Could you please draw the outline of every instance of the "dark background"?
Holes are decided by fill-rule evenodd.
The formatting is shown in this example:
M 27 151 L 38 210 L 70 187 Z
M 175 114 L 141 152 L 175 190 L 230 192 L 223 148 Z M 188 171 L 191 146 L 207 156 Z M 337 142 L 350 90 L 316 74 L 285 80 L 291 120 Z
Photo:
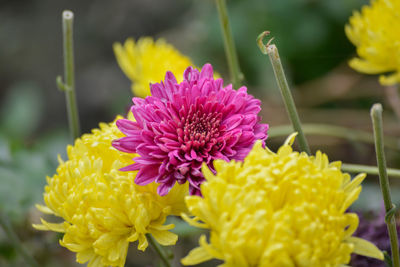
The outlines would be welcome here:
M 108 1 L 0 0 L 0 210 L 11 222 L 27 248 L 43 266 L 74 266 L 74 254 L 59 246 L 57 240 L 59 236 L 53 233 L 39 233 L 31 228 L 31 223 L 38 222 L 39 215 L 33 204 L 42 202 L 42 193 L 46 175 L 52 176 L 57 166 L 57 154 L 65 155 L 65 145 L 71 142 L 68 135 L 64 94 L 55 87 L 55 77 L 63 73 L 61 13 L 65 8 L 75 12 L 74 31 L 76 86 L 82 130 L 88 132 L 102 121 L 109 122 L 119 113 L 124 113 L 131 102 L 130 82 L 118 67 L 112 49 L 113 42 L 123 42 L 129 37 L 151 36 L 164 38 L 193 60 L 199 67 L 208 61 L 229 82 L 222 37 L 214 0 L 122 0 Z M 263 121 L 269 123 L 272 130 L 276 126 L 289 124 L 268 59 L 260 53 L 255 40 L 260 31 L 269 30 L 279 50 L 303 122 L 339 125 L 371 132 L 369 109 L 374 102 L 382 102 L 385 109 L 384 117 L 385 133 L 389 136 L 400 138 L 399 124 L 386 101 L 382 87 L 377 83 L 377 77 L 358 74 L 347 66 L 348 59 L 355 55 L 355 50 L 344 34 L 344 27 L 352 11 L 369 2 L 360 0 L 339 0 L 335 1 L 315 0 L 227 0 L 232 27 L 240 63 L 249 91 L 263 101 Z M 341 160 L 349 163 L 376 164 L 373 145 L 342 139 L 323 136 L 308 136 L 313 150 L 322 149 L 333 160 Z M 379 208 L 381 204 L 375 177 L 370 175 L 364 187 L 364 193 L 356 204 L 359 209 Z M 0 228 L 0 266 L 24 266 L 23 262 Z M 181 238 L 175 252 L 178 259 L 197 244 L 197 236 L 181 225 L 177 231 L 189 231 L 188 236 Z M 132 244 L 127 266 L 152 266 L 152 252 L 139 253 Z M 387 150 L 388 166 L 400 168 L 399 146 Z M 267 145 L 275 150 L 284 139 L 284 135 L 267 139 Z

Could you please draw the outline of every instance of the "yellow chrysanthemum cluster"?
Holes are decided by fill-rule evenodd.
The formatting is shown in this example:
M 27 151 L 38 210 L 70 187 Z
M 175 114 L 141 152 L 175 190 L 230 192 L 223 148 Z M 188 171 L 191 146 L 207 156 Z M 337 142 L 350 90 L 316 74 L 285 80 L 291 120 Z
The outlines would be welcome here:
M 360 12 L 355 11 L 350 19 L 349 23 L 345 28 L 346 34 L 350 40 L 357 48 L 357 52 L 360 58 L 354 58 L 349 63 L 351 67 L 360 72 L 370 74 L 376 74 L 388 72 L 393 72 L 393 74 L 386 76 L 380 76 L 380 83 L 383 85 L 392 85 L 400 83 L 400 0 L 372 0 L 370 6 L 364 6 Z
M 167 196 L 161 197 L 156 193 L 157 185 L 153 183 L 145 186 L 137 186 L 134 182 L 136 172 L 120 172 L 119 169 L 131 163 L 132 155 L 118 151 L 111 146 L 111 141 L 123 136 L 114 123 L 108 124 L 100 124 L 100 129 L 93 130 L 91 134 L 86 134 L 75 141 L 75 145 L 67 148 L 68 158 L 65 162 L 61 160 L 55 176 L 47 178 L 48 184 L 45 188 L 44 199 L 46 206 L 38 205 L 38 209 L 45 213 L 52 214 L 65 220 L 61 223 L 50 223 L 42 219 L 42 224 L 33 226 L 38 229 L 54 231 L 64 233 L 63 239 L 59 243 L 77 254 L 77 262 L 82 263 L 89 262 L 87 266 L 123 266 L 125 262 L 129 243 L 138 240 L 138 249 L 145 250 L 148 245 L 146 234 L 151 234 L 161 245 L 172 245 L 176 243 L 178 237 L 169 231 L 174 225 L 164 225 L 167 216 L 173 214 L 177 215 L 185 211 L 184 198 L 188 189 L 185 185 L 176 185 Z
M 119 43 L 115 43 L 113 47 L 119 65 L 128 78 L 133 82 L 132 87 L 132 92 L 139 97 L 145 97 L 151 94 L 149 84 L 159 82 L 164 79 L 165 73 L 170 70 L 178 79 L 183 79 L 184 70 L 189 66 L 193 65 L 190 59 L 183 55 L 172 46 L 162 39 L 158 39 L 155 43 L 151 37 L 143 37 L 136 42 L 132 39 L 127 39 L 123 46 Z
M 276 153 L 264 149 L 259 141 L 243 162 L 227 162 L 220 160 L 215 161 L 216 176 L 204 165 L 203 172 L 207 181 L 200 186 L 204 197 L 192 196 L 186 197 L 186 203 L 194 218 L 183 215 L 184 219 L 193 226 L 211 229 L 209 244 L 204 235 L 200 237 L 200 246 L 192 250 L 181 262 L 186 265 L 193 265 L 214 258 L 225 260 L 221 266 L 262 267 L 338 266 L 349 262 L 351 253 L 355 253 L 382 259 L 383 255 L 375 246 L 367 241 L 352 236 L 358 225 L 358 218 L 356 214 L 345 212 L 357 198 L 361 190 L 360 184 L 366 175 L 361 174 L 351 180 L 350 176 L 341 172 L 339 162 L 329 163 L 326 155 L 318 152 L 315 157 L 293 151 L 291 146 L 296 135 L 292 135 Z

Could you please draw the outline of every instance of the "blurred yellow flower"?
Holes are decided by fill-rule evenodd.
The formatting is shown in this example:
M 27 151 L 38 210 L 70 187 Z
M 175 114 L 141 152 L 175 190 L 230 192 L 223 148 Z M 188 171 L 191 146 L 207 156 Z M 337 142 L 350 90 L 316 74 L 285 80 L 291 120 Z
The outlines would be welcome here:
M 276 153 L 263 148 L 260 142 L 256 143 L 252 150 L 243 162 L 227 162 L 220 160 L 215 161 L 216 176 L 204 165 L 203 172 L 207 180 L 201 187 L 203 197 L 187 196 L 186 201 L 189 211 L 196 217 L 190 218 L 183 213 L 183 218 L 193 226 L 210 229 L 210 240 L 208 244 L 204 235 L 200 237 L 200 246 L 192 250 L 181 262 L 186 265 L 193 265 L 214 258 L 224 260 L 222 266 L 295 267 L 305 267 L 338 266 L 349 263 L 351 252 L 380 259 L 384 256 L 371 242 L 351 236 L 358 226 L 358 218 L 355 213 L 345 213 L 349 206 L 357 199 L 361 189 L 360 185 L 366 174 L 360 174 L 352 180 L 349 175 L 340 171 L 341 162 L 329 162 L 327 156 L 318 151 L 315 157 L 293 151 L 291 147 L 295 137 L 294 133 Z
M 86 134 L 75 141 L 75 145 L 67 147 L 68 158 L 65 162 L 59 159 L 60 163 L 55 176 L 46 178 L 48 184 L 45 188 L 44 199 L 46 206 L 36 205 L 40 211 L 63 218 L 64 222 L 60 223 L 50 223 L 41 219 L 42 224 L 33 226 L 38 230 L 48 230 L 65 233 L 59 244 L 77 253 L 77 262 L 82 263 L 89 262 L 87 266 L 123 266 L 125 262 L 129 243 L 138 241 L 138 249 L 144 251 L 148 245 L 146 234 L 151 234 L 160 245 L 173 245 L 177 240 L 177 236 L 169 231 L 174 225 L 164 225 L 167 215 L 177 215 L 186 210 L 183 199 L 188 190 L 187 185 L 175 186 L 167 196 L 161 197 L 156 193 L 157 185 L 153 183 L 143 186 L 137 186 L 134 182 L 136 172 L 121 172 L 117 170 L 131 163 L 132 155 L 118 151 L 111 146 L 111 141 L 123 136 L 114 123 L 109 124 L 101 123 L 99 129 L 94 129 L 91 134 Z
M 349 63 L 351 67 L 360 72 L 370 74 L 376 74 L 389 72 L 393 73 L 387 76 L 381 75 L 379 80 L 382 85 L 392 85 L 400 83 L 400 0 L 372 0 L 370 6 L 363 6 L 361 12 L 355 11 L 350 19 L 349 24 L 345 26 L 345 31 L 347 36 L 350 40 L 357 48 L 357 53 L 360 58 L 353 58 Z
M 163 80 L 167 71 L 171 71 L 177 78 L 180 83 L 183 78 L 183 73 L 188 66 L 193 66 L 193 64 L 189 58 L 183 55 L 171 45 L 166 42 L 162 39 L 155 41 L 149 37 L 143 37 L 136 42 L 132 39 L 127 39 L 124 45 L 117 43 L 113 44 L 114 51 L 119 65 L 127 77 L 133 82 L 132 87 L 132 91 L 136 96 L 143 97 L 150 95 L 150 89 L 149 84 L 159 82 Z

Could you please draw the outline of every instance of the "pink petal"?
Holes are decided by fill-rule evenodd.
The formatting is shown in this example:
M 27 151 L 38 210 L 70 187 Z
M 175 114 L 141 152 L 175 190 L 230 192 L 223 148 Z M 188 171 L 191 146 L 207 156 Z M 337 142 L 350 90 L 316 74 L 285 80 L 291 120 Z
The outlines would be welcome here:
M 157 175 L 158 175 L 158 171 L 159 165 L 142 165 L 139 171 L 136 176 L 135 181 L 136 184 L 139 185 L 145 185 L 150 183 L 154 181 L 155 180 Z
M 116 126 L 117 124 L 118 129 L 126 135 L 133 135 L 137 133 L 137 131 L 141 130 L 141 129 L 137 122 L 132 121 L 127 119 L 120 119 L 116 121 Z

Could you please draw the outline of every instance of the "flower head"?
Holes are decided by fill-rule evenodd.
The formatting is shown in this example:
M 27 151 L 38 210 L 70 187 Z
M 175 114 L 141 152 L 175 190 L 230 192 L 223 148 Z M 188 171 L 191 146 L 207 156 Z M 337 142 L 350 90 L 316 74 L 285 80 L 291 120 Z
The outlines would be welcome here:
M 177 77 L 182 77 L 183 73 L 187 66 L 192 65 L 192 63 L 189 58 L 183 55 L 171 45 L 167 43 L 162 39 L 158 39 L 155 43 L 151 37 L 145 37 L 140 39 L 136 42 L 132 39 L 127 39 L 123 46 L 119 43 L 115 43 L 113 47 L 119 65 L 129 79 L 133 82 L 132 87 L 132 92 L 139 97 L 145 97 L 150 95 L 149 83 L 159 82 L 164 76 L 167 71 L 171 71 L 177 75 Z
M 372 0 L 370 6 L 364 6 L 361 12 L 355 11 L 350 19 L 350 23 L 345 28 L 346 35 L 357 48 L 358 58 L 354 58 L 349 63 L 351 67 L 360 72 L 370 74 L 377 74 L 381 73 L 392 72 L 393 74 L 386 76 L 382 75 L 379 82 L 383 85 L 392 85 L 400 83 L 400 21 L 399 17 L 400 13 L 400 0 Z
M 260 123 L 261 118 L 257 115 L 260 110 L 260 101 L 247 93 L 246 86 L 234 91 L 231 84 L 223 88 L 223 79 L 214 80 L 212 66 L 206 63 L 200 72 L 190 67 L 185 70 L 183 82 L 179 83 L 171 72 L 167 72 L 164 82 L 150 85 L 152 95 L 145 99 L 133 98 L 133 105 L 131 109 L 136 121 L 124 120 L 117 120 L 117 126 L 127 136 L 113 142 L 114 147 L 124 152 L 140 154 L 134 159 L 135 163 L 122 169 L 126 171 L 139 170 L 135 182 L 140 185 L 144 185 L 154 181 L 160 184 L 158 191 L 160 195 L 166 195 L 176 182 L 182 184 L 189 180 L 189 190 L 191 194 L 200 194 L 200 184 L 205 180 L 201 171 L 201 165 L 205 163 L 214 171 L 213 163 L 214 159 L 232 160 L 243 160 L 256 140 L 266 140 L 268 125 Z
M 356 214 L 346 212 L 347 208 L 357 199 L 361 189 L 360 184 L 366 175 L 361 174 L 351 180 L 349 174 L 341 173 L 340 162 L 329 163 L 327 156 L 318 151 L 315 157 L 293 151 L 291 147 L 295 135 L 292 135 L 276 154 L 263 148 L 260 142 L 256 143 L 244 162 L 232 162 L 215 161 L 216 176 L 204 165 L 203 172 L 207 181 L 201 185 L 203 198 L 196 196 L 186 196 L 186 203 L 189 210 L 195 217 L 191 218 L 183 214 L 184 219 L 194 226 L 210 229 L 210 240 L 208 244 L 204 235 L 200 237 L 200 247 L 194 249 L 181 262 L 186 265 L 193 265 L 214 258 L 225 260 L 224 266 L 266 266 L 271 267 L 300 266 L 338 266 L 349 262 L 351 252 L 383 259 L 383 255 L 374 245 L 362 239 L 351 237 L 358 225 L 358 218 Z
M 88 266 L 124 266 L 129 243 L 138 241 L 138 249 L 145 250 L 148 245 L 145 235 L 149 233 L 162 245 L 174 245 L 178 237 L 169 231 L 175 225 L 164 225 L 167 215 L 180 213 L 185 210 L 183 198 L 187 191 L 187 187 L 178 185 L 172 189 L 170 195 L 161 198 L 156 192 L 157 185 L 153 183 L 143 186 L 138 186 L 133 182 L 136 172 L 120 172 L 118 169 L 130 162 L 132 157 L 127 154 L 118 151 L 111 147 L 112 140 L 122 136 L 114 122 L 110 124 L 100 124 L 100 129 L 93 130 L 92 134 L 86 134 L 76 140 L 74 146 L 68 146 L 67 150 L 69 159 L 65 162 L 60 159 L 60 164 L 57 170 L 57 174 L 52 177 L 47 177 L 48 184 L 45 188 L 44 199 L 46 206 L 37 205 L 38 209 L 45 213 L 52 214 L 63 218 L 64 222 L 60 223 L 50 223 L 42 219 L 42 224 L 33 226 L 38 230 L 48 230 L 65 233 L 59 244 L 77 253 L 77 262 L 82 263 L 89 262 Z

